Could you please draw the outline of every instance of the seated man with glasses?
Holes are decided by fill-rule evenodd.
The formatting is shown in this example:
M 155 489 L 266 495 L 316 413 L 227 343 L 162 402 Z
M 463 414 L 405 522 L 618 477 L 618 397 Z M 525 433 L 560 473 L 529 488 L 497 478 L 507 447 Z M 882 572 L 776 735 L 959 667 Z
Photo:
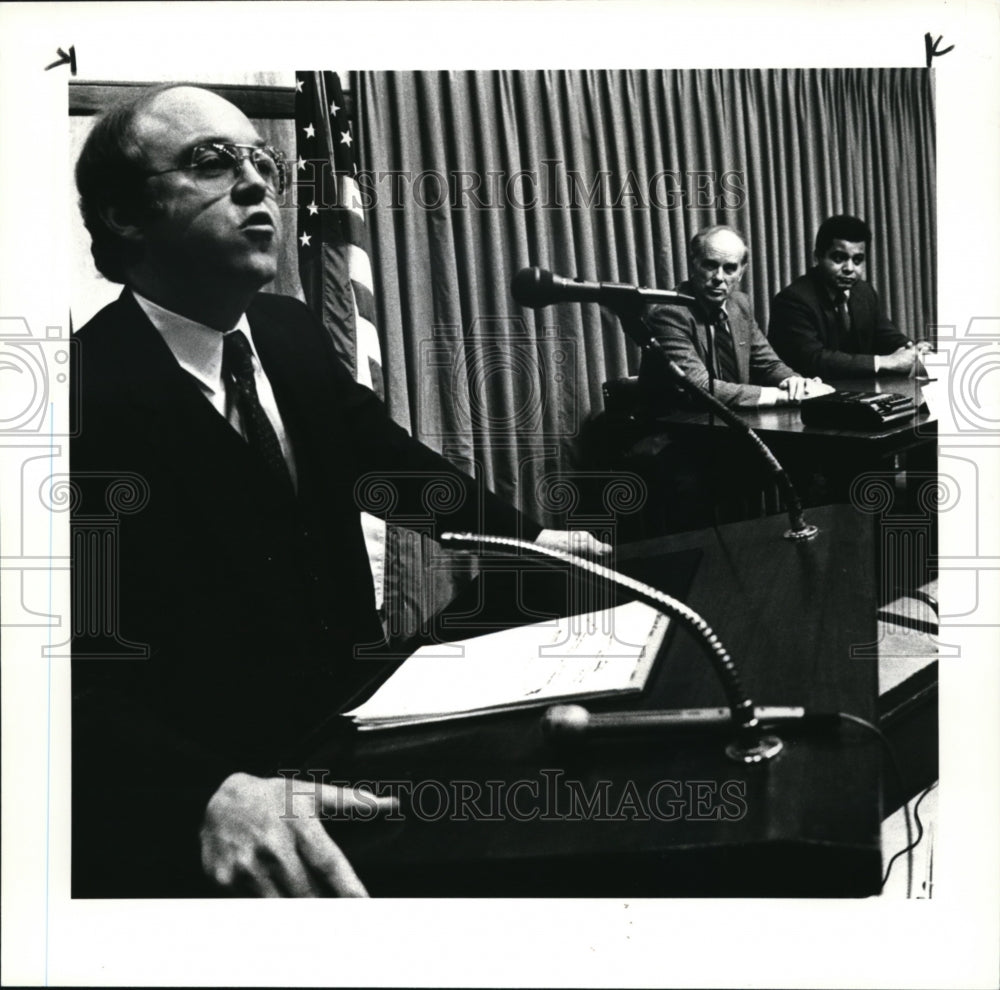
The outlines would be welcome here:
M 383 640 L 354 491 L 362 480 L 390 473 L 399 506 L 423 514 L 425 483 L 444 478 L 456 497 L 435 517 L 438 528 L 518 535 L 568 549 L 571 535 L 541 529 L 393 423 L 381 402 L 340 364 L 325 330 L 298 300 L 258 292 L 276 276 L 286 170 L 283 156 L 266 145 L 242 111 L 212 92 L 189 86 L 161 86 L 115 107 L 97 121 L 78 160 L 76 178 L 96 267 L 125 291 L 77 333 L 79 434 L 71 446 L 78 526 L 104 512 L 108 479 L 127 482 L 136 498 L 122 509 L 112 554 L 120 582 L 106 582 L 82 544 L 74 561 L 75 627 L 94 614 L 115 627 L 110 646 L 78 635 L 73 660 L 73 895 L 78 896 L 197 896 L 217 891 L 258 895 L 365 894 L 362 884 L 319 820 L 336 806 L 371 816 L 385 801 L 366 792 L 323 784 L 317 808 L 309 781 L 294 785 L 308 809 L 299 813 L 278 770 L 303 766 L 323 722 L 373 673 L 358 652 Z M 124 645 L 145 659 L 114 659 L 115 647 Z M 571 545 L 601 552 L 603 545 L 574 538 Z

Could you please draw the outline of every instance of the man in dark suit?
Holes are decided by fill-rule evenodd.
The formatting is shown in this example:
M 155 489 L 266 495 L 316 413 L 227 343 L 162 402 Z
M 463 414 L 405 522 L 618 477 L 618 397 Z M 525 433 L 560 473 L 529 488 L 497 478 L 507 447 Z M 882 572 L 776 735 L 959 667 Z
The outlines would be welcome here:
M 910 374 L 920 351 L 885 315 L 876 291 L 864 279 L 866 261 L 872 234 L 864 220 L 840 214 L 824 221 L 817 232 L 814 251 L 815 267 L 779 292 L 772 303 L 768 337 L 776 352 L 801 374 L 822 376 L 828 378 L 861 378 L 876 374 Z
M 738 290 L 750 253 L 740 234 L 726 226 L 714 226 L 698 232 L 689 245 L 689 278 L 677 290 L 695 297 L 693 305 L 663 305 L 652 310 L 647 321 L 661 348 L 695 383 L 713 392 L 717 399 L 730 407 L 748 407 L 786 404 L 818 392 L 819 381 L 807 381 L 780 360 L 755 322 L 749 299 Z M 675 391 L 661 362 L 645 355 L 640 368 L 640 385 L 647 405 L 652 411 L 672 404 Z
M 319 819 L 335 809 L 366 819 L 387 805 L 366 790 L 288 783 L 277 771 L 302 766 L 326 719 L 373 674 L 363 657 L 383 639 L 359 518 L 358 491 L 389 475 L 398 508 L 421 515 L 436 506 L 431 528 L 500 532 L 568 548 L 571 535 L 543 530 L 396 426 L 372 392 L 355 383 L 338 361 L 326 332 L 297 300 L 257 293 L 276 273 L 285 163 L 234 105 L 208 91 L 186 86 L 156 87 L 111 110 L 96 123 L 76 165 L 81 204 L 98 270 L 127 289 L 77 333 L 79 430 L 70 458 L 78 499 L 75 509 L 73 712 L 73 896 L 190 896 L 215 892 L 261 895 L 365 894 L 362 884 Z M 119 511 L 117 539 L 96 548 L 87 528 L 113 502 Z

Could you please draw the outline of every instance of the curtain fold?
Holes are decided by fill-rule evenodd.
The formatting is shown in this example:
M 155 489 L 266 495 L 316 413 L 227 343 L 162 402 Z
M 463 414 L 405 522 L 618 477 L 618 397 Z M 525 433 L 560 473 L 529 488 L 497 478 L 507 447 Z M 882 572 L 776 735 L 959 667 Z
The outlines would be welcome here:
M 746 236 L 752 258 L 743 285 L 765 330 L 773 294 L 812 265 L 812 241 L 820 221 L 836 212 L 861 215 L 875 231 L 867 274 L 899 326 L 919 340 L 935 320 L 934 121 L 929 69 L 794 70 L 712 70 L 682 71 L 367 72 L 354 75 L 361 168 L 369 175 L 373 260 L 390 414 L 424 440 L 546 525 L 582 524 L 552 482 L 581 471 L 580 444 L 588 419 L 602 408 L 601 382 L 636 372 L 638 355 L 613 318 L 595 305 L 559 305 L 536 311 L 520 309 L 509 296 L 510 278 L 531 264 L 588 280 L 674 286 L 686 276 L 686 244 L 697 228 L 729 222 Z

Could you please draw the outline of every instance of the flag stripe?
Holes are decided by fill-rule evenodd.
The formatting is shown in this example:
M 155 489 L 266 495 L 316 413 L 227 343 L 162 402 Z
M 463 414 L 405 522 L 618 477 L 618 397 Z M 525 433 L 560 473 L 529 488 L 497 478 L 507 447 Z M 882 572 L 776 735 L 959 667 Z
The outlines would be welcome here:
M 366 320 L 374 329 L 375 323 L 374 302 L 374 298 L 368 287 L 356 282 L 352 281 L 352 287 L 354 295 L 355 306 L 360 318 Z
M 339 178 L 338 189 L 338 205 L 347 212 L 349 216 L 357 218 L 364 225 L 365 217 L 360 190 L 356 182 L 352 176 L 338 173 Z
M 362 285 L 371 293 L 373 292 L 373 278 L 369 255 L 364 249 L 355 244 L 348 245 L 347 254 L 350 276 L 353 281 Z
M 368 231 L 363 219 L 353 212 L 349 211 L 343 211 L 340 223 L 341 228 L 344 232 L 346 242 L 357 246 L 366 253 L 368 252 Z
M 359 364 L 362 364 L 362 355 L 366 356 L 364 361 L 373 360 L 381 366 L 381 359 L 377 333 L 374 325 L 366 320 L 358 316 L 358 348 Z

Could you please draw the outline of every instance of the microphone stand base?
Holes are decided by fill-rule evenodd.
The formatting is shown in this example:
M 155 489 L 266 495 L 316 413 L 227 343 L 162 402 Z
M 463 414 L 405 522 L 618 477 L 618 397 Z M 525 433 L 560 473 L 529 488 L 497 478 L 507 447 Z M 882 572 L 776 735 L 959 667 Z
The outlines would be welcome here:
M 798 542 L 809 540 L 815 537 L 819 531 L 817 526 L 810 524 L 806 524 L 800 529 L 787 529 L 783 535 L 785 539 Z
M 740 741 L 731 742 L 726 748 L 726 754 L 732 761 L 748 764 L 756 764 L 773 758 L 782 750 L 783 746 L 781 739 L 776 736 L 765 735 L 748 744 Z

